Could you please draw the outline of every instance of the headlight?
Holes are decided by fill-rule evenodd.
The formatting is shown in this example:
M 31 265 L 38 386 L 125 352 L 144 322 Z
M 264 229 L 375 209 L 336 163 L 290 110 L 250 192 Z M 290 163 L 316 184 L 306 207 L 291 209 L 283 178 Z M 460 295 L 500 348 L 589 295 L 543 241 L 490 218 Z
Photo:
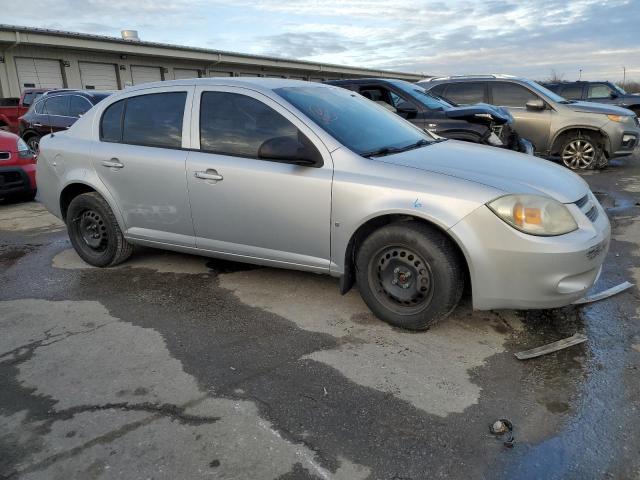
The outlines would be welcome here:
M 499 218 L 520 231 L 530 234 L 544 236 L 550 236 L 566 234 L 577 229 L 578 225 L 570 212 L 565 205 L 551 198 L 533 195 L 506 195 L 486 204 Z
M 17 149 L 19 158 L 30 158 L 33 154 L 29 147 L 24 141 L 22 138 L 18 138 L 17 143 Z
M 609 120 L 616 122 L 622 122 L 626 120 L 625 116 L 610 114 L 607 115 L 607 116 Z

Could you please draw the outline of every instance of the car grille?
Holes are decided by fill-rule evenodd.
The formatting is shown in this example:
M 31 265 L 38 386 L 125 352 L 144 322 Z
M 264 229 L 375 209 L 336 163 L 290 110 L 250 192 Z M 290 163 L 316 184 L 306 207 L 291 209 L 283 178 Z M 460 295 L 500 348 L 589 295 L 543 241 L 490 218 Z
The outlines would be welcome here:
M 12 153 L 3 151 L 1 152 L 0 153 L 0 161 L 5 160 L 10 160 L 11 156 L 11 154 Z
M 589 195 L 584 196 L 577 201 L 573 203 L 580 209 L 591 222 L 594 222 L 598 217 L 599 211 L 596 205 L 590 200 Z

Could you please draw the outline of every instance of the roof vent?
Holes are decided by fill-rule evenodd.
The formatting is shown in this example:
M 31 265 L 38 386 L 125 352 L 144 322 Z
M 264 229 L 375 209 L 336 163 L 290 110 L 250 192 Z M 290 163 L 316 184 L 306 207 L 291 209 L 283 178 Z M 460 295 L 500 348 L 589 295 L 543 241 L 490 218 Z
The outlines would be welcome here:
M 139 38 L 137 30 L 123 30 L 122 29 L 121 34 L 122 39 L 127 41 L 134 42 L 140 42 L 140 38 Z

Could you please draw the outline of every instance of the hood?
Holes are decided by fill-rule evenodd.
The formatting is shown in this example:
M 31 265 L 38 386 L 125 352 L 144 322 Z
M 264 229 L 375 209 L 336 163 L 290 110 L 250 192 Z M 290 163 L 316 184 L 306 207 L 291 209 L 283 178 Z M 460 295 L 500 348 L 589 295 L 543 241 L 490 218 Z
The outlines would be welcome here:
M 464 119 L 483 118 L 481 117 L 476 117 L 476 115 L 490 115 L 494 122 L 501 125 L 507 123 L 513 123 L 513 117 L 509 112 L 502 108 L 487 104 L 481 103 L 467 106 L 456 106 L 444 112 L 450 118 L 460 118 Z
M 447 140 L 406 152 L 377 158 L 374 160 L 452 176 L 492 187 L 507 193 L 519 193 L 543 195 L 549 196 L 563 203 L 572 203 L 583 197 L 589 189 L 585 181 L 570 170 L 549 161 L 499 148 L 452 140 Z
M 633 114 L 630 110 L 624 108 L 611 105 L 595 103 L 596 102 L 588 102 L 576 101 L 578 102 L 562 105 L 572 110 L 577 112 L 601 114 L 620 115 L 624 116 Z

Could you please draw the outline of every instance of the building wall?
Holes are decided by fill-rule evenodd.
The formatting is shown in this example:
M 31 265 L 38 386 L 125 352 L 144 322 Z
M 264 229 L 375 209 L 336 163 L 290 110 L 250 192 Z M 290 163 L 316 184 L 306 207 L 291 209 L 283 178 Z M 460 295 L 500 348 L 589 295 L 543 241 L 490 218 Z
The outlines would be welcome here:
M 43 46 L 18 45 L 5 48 L 0 53 L 4 60 L 0 65 L 0 97 L 17 97 L 21 93 L 16 66 L 15 57 L 58 60 L 61 64 L 65 88 L 82 88 L 79 62 L 92 62 L 112 64 L 116 66 L 119 88 L 123 88 L 132 84 L 131 65 L 158 67 L 162 69 L 163 80 L 174 80 L 174 69 L 197 69 L 200 76 L 272 76 L 317 81 L 358 76 L 351 74 L 342 74 L 312 70 L 263 67 L 249 63 L 245 64 L 217 62 L 210 63 L 185 60 L 169 57 L 153 57 L 116 53 L 96 52 L 59 48 L 51 48 Z

